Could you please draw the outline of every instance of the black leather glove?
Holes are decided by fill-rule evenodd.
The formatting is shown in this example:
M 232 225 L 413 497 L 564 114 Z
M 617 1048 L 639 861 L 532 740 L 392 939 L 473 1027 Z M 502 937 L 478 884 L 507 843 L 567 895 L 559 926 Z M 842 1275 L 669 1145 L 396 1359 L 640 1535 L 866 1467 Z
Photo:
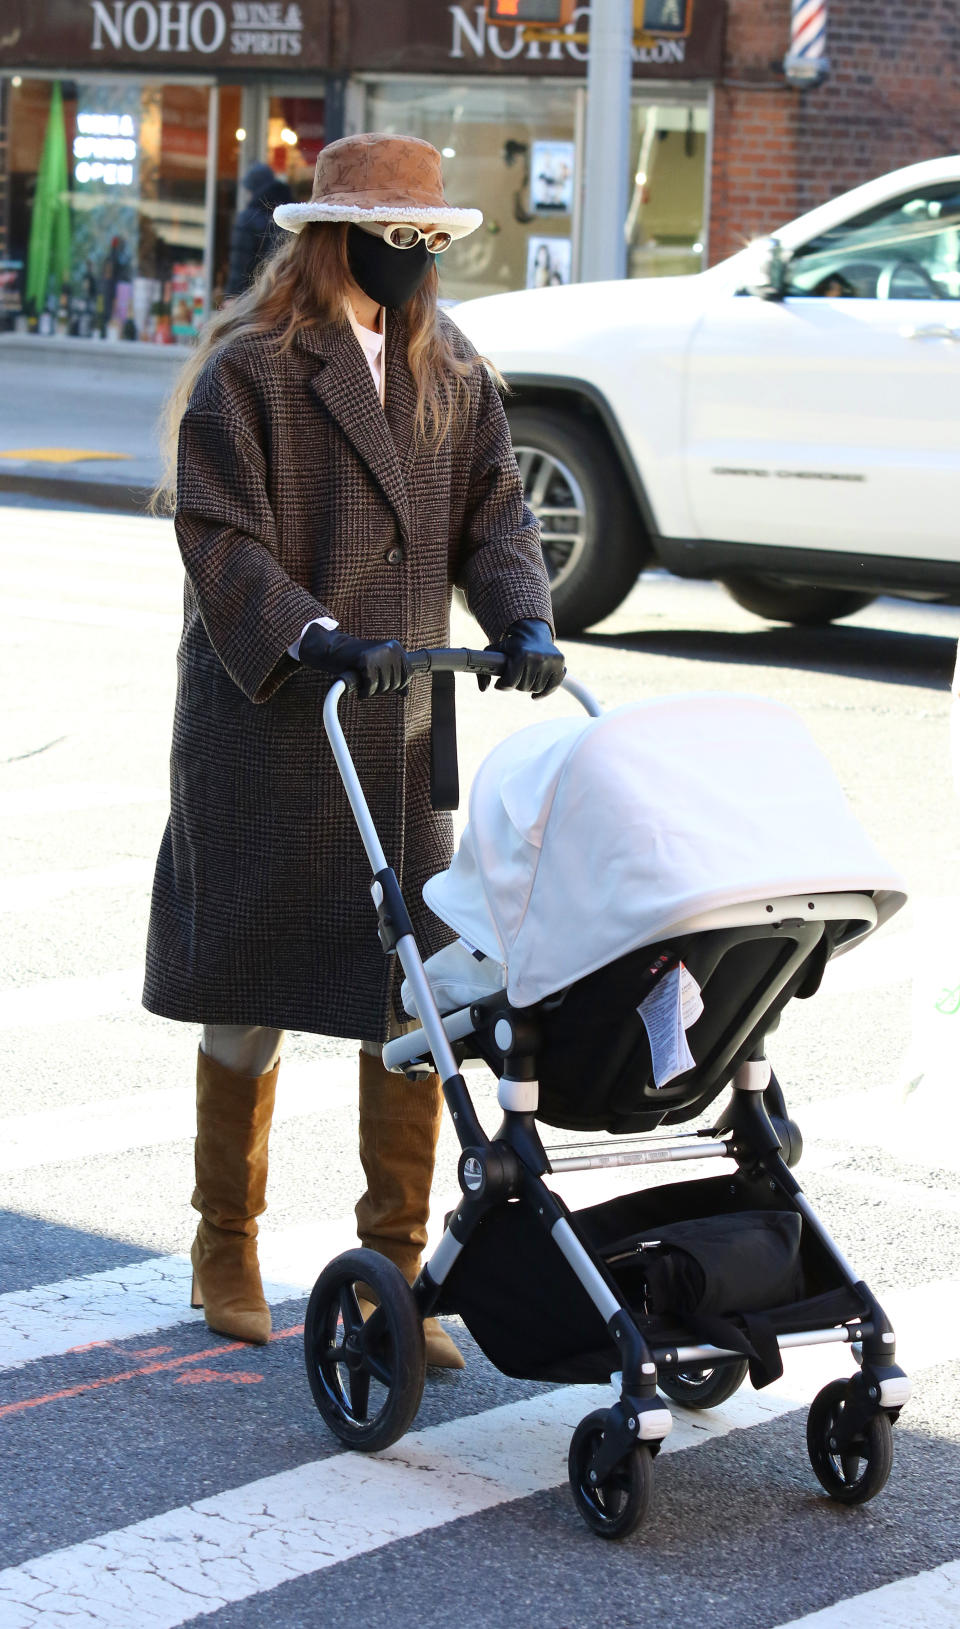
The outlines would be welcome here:
M 552 642 L 550 626 L 540 619 L 520 619 L 509 626 L 498 644 L 486 648 L 503 652 L 507 663 L 495 686 L 497 690 L 517 689 L 532 693 L 535 699 L 548 696 L 561 684 L 566 672 L 563 655 Z M 489 685 L 489 675 L 479 675 L 478 681 L 481 691 Z
M 306 628 L 299 645 L 299 659 L 308 666 L 337 676 L 350 672 L 356 673 L 358 681 L 357 692 L 363 700 L 378 694 L 402 690 L 408 682 L 409 674 L 404 647 L 396 640 L 380 641 L 355 638 L 336 629 L 328 630 L 315 623 Z

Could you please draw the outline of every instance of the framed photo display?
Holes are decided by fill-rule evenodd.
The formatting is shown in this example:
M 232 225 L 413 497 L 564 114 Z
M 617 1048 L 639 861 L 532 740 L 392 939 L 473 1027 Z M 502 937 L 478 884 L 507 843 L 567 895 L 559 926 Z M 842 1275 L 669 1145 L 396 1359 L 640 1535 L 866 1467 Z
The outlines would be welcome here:
M 573 205 L 575 170 L 575 147 L 573 141 L 555 140 L 540 140 L 532 142 L 530 172 L 531 209 L 538 214 L 557 214 L 570 213 Z
M 528 241 L 526 287 L 531 288 L 541 288 L 567 284 L 571 282 L 572 262 L 572 240 L 568 238 L 541 236 L 531 236 Z

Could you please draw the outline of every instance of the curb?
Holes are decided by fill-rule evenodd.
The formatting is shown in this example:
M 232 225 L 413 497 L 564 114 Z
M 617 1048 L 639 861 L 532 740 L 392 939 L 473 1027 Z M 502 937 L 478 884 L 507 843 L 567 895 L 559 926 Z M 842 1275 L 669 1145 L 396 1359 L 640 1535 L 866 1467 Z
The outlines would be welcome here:
M 191 348 L 187 346 L 160 346 L 129 342 L 112 343 L 86 339 L 3 333 L 0 337 L 0 358 L 17 363 L 28 362 L 37 367 L 96 369 L 144 375 L 153 372 L 160 380 L 166 375 L 171 379 L 188 358 Z
M 63 476 L 10 472 L 0 469 L 0 493 L 9 493 L 44 498 L 54 501 L 72 503 L 91 508 L 146 515 L 153 488 L 141 485 L 131 486 L 116 482 L 90 480 L 71 475 Z

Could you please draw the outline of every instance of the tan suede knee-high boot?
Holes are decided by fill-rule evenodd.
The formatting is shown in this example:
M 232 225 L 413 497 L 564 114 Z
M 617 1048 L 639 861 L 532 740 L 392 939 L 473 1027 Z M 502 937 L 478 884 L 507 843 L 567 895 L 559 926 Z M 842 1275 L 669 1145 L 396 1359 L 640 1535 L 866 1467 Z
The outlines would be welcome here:
M 435 1074 L 415 1083 L 388 1071 L 377 1056 L 360 1052 L 360 1155 L 368 1188 L 356 1207 L 358 1234 L 362 1245 L 379 1252 L 395 1263 L 410 1284 L 415 1280 L 426 1241 L 430 1192 L 436 1148 L 444 1103 L 439 1079 Z M 461 1369 L 465 1363 L 457 1347 L 434 1318 L 424 1322 L 428 1365 Z
M 231 1070 L 200 1050 L 198 1054 L 197 1092 L 196 1185 L 191 1204 L 202 1214 L 190 1256 L 194 1269 L 191 1304 L 203 1308 L 208 1326 L 216 1332 L 261 1345 L 270 1338 L 271 1315 L 264 1297 L 256 1253 L 257 1217 L 266 1209 L 267 1150 L 279 1064 L 260 1076 L 248 1077 Z

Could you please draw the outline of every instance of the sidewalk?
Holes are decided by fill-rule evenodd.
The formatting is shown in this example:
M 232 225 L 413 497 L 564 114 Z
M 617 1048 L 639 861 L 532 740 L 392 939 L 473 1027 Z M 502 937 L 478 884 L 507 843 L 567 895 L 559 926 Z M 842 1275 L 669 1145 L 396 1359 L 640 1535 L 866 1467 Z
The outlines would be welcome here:
M 160 474 L 158 421 L 162 405 L 186 356 L 182 348 L 0 334 L 0 491 L 112 509 L 142 511 Z

